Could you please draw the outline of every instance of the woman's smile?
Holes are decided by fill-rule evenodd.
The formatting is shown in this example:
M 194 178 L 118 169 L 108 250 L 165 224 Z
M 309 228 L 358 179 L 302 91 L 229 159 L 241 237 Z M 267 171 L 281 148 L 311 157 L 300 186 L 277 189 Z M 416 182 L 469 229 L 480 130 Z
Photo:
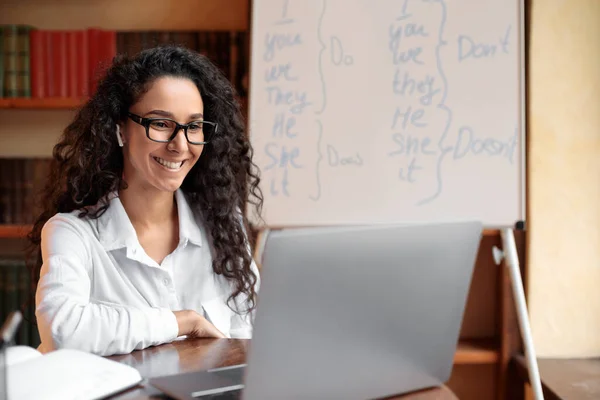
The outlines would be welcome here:
M 187 160 L 177 161 L 168 161 L 159 157 L 153 156 L 152 155 L 153 160 L 161 166 L 170 171 L 178 171 L 182 168 L 186 161 Z

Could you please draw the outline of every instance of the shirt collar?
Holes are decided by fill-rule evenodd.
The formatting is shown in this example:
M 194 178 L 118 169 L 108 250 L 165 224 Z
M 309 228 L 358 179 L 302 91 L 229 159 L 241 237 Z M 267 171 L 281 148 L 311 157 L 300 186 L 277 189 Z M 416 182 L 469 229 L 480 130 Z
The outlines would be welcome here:
M 176 192 L 176 199 L 178 211 L 179 223 L 179 230 L 180 242 L 187 239 L 194 244 L 201 246 L 202 244 L 202 233 L 197 218 L 194 213 L 189 204 L 186 196 L 182 190 L 178 189 Z
M 109 194 L 109 206 L 101 216 L 97 219 L 99 239 L 104 248 L 109 251 L 125 247 L 130 247 L 135 246 L 138 242 L 135 230 L 118 196 L 116 191 Z
M 109 207 L 97 220 L 99 236 L 100 242 L 107 251 L 115 250 L 120 248 L 137 246 L 139 242 L 134 228 L 118 196 L 117 192 L 113 192 L 109 197 Z M 199 246 L 202 246 L 202 233 L 197 221 L 184 193 L 179 189 L 175 193 L 178 211 L 180 244 L 183 241 L 188 241 Z

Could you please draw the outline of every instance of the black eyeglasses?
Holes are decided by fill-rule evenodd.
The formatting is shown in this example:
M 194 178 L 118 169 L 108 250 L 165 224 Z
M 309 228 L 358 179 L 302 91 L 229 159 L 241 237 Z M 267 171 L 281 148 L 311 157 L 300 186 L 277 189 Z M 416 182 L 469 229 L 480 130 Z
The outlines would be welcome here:
M 183 129 L 186 139 L 190 144 L 199 145 L 207 144 L 217 131 L 218 127 L 217 123 L 201 120 L 191 122 L 187 124 L 181 124 L 169 118 L 144 118 L 129 112 L 128 117 L 133 121 L 145 128 L 148 139 L 156 142 L 167 143 L 173 140 L 176 136 L 179 130 Z

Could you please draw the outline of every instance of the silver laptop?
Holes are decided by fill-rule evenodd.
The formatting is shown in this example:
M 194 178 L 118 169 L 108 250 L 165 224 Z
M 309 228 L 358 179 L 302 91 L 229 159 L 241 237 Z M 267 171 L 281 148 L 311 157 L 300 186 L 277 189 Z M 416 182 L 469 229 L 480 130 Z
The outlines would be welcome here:
M 440 385 L 448 380 L 451 373 L 466 301 L 483 227 L 480 222 L 453 222 L 434 224 L 297 229 L 271 232 L 266 242 L 261 274 L 262 281 L 254 329 L 246 365 L 238 374 L 237 382 L 232 380 L 220 390 L 212 388 L 205 391 L 200 387 L 189 393 L 190 398 L 203 398 L 203 393 L 211 398 L 274 399 L 367 399 L 385 397 Z

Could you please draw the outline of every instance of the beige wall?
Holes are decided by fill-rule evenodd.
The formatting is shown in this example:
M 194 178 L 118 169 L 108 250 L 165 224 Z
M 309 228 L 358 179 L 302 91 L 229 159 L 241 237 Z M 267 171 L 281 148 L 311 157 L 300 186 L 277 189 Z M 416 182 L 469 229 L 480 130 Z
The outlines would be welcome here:
M 529 199 L 528 296 L 532 331 L 538 357 L 600 356 L 600 0 L 565 1 L 561 0 L 533 0 L 531 10 L 530 75 Z

